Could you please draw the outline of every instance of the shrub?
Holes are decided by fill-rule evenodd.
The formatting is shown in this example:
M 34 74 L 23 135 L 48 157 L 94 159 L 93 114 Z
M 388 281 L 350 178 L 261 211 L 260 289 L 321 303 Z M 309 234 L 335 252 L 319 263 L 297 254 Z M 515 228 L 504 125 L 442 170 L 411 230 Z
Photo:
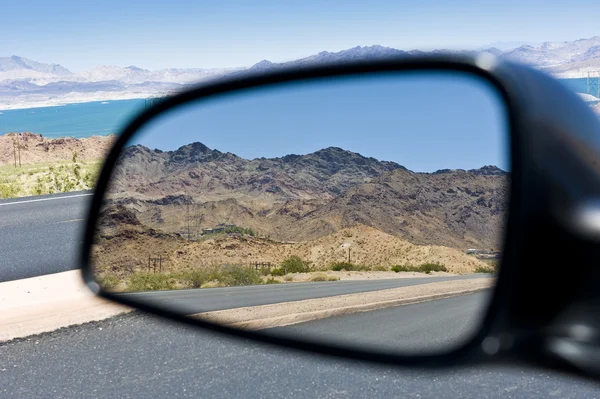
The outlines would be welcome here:
M 138 272 L 131 275 L 127 283 L 127 291 L 145 291 L 166 290 L 175 289 L 173 279 L 170 275 L 164 274 L 155 274 L 143 272 Z
M 398 265 L 392 266 L 391 270 L 397 273 L 400 272 L 420 272 L 428 274 L 433 271 L 444 272 L 448 272 L 447 268 L 443 265 L 438 263 L 426 263 L 419 266 L 403 265 Z
M 443 265 L 438 263 L 426 263 L 424 264 L 423 264 L 419 267 L 421 271 L 428 274 L 433 271 L 438 272 L 448 272 L 447 268 Z
M 292 276 L 294 275 L 288 274 L 284 276 L 284 281 L 289 282 L 293 281 L 294 277 Z
M 256 270 L 249 268 L 237 265 L 227 265 L 221 271 L 219 281 L 228 286 L 233 286 L 252 285 L 261 284 L 263 281 L 260 275 Z
M 265 282 L 265 284 L 277 284 L 281 283 L 280 281 L 275 279 L 272 277 L 268 279 Z
M 309 281 L 314 282 L 332 281 L 336 281 L 339 280 L 339 277 L 326 275 L 325 273 L 315 273 L 310 277 Z
M 334 263 L 329 267 L 333 271 L 341 271 L 343 270 L 348 271 L 366 271 L 370 270 L 370 268 L 366 266 L 356 265 L 352 263 L 346 262 L 336 262 L 338 263 Z
M 0 185 L 0 198 L 12 198 L 17 197 L 21 189 L 21 187 L 20 183 L 16 181 L 11 181 L 13 182 L 8 182 L 1 184 Z
M 352 263 L 346 262 L 339 262 L 332 264 L 330 267 L 331 270 L 336 271 L 346 270 L 347 271 L 351 271 L 355 269 L 355 267 Z
M 492 274 L 496 273 L 496 268 L 492 266 L 478 266 L 475 270 L 474 272 L 477 273 L 483 273 Z
M 399 265 L 395 265 L 391 267 L 391 269 L 392 271 L 397 273 L 399 272 L 403 272 L 418 271 L 416 267 L 414 266 Z
M 270 274 L 273 276 L 284 276 L 286 273 L 284 269 L 282 268 L 276 268 L 272 270 L 271 270 Z
M 200 288 L 213 288 L 224 287 L 225 285 L 219 281 L 215 280 L 211 281 L 210 281 L 203 284 L 202 285 Z
M 287 258 L 282 262 L 280 268 L 284 270 L 284 274 L 291 273 L 299 273 L 308 272 L 310 268 L 309 263 L 304 261 L 298 256 L 293 255 Z

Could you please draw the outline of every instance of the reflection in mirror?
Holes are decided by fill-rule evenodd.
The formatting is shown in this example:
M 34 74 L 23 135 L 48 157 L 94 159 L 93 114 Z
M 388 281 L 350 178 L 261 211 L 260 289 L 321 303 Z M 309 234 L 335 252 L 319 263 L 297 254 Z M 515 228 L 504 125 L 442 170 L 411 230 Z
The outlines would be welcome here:
M 452 349 L 471 337 L 482 321 L 495 279 L 501 249 L 504 218 L 507 210 L 509 167 L 507 122 L 503 100 L 487 82 L 461 72 L 377 74 L 285 84 L 223 96 L 209 101 L 186 104 L 149 122 L 122 151 L 100 216 L 92 260 L 96 279 L 104 288 L 175 312 L 237 327 L 332 343 L 404 353 L 429 353 Z

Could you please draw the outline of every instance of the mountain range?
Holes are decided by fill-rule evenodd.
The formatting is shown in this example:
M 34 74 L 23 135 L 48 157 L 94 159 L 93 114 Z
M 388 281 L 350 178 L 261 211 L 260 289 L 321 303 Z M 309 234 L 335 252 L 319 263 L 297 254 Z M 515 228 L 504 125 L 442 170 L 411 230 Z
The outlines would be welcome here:
M 587 39 L 582 39 L 569 42 L 546 42 L 538 46 L 526 44 L 509 50 L 503 50 L 493 47 L 473 51 L 439 50 L 425 52 L 418 50 L 405 51 L 377 45 L 364 47 L 359 46 L 337 52 L 326 51 L 293 61 L 279 63 L 263 60 L 248 68 L 186 69 L 171 68 L 152 71 L 135 66 L 120 67 L 116 66 L 102 66 L 89 70 L 75 73 L 58 64 L 45 64 L 17 56 L 0 57 L 0 109 L 21 108 L 89 101 L 134 98 L 141 98 L 164 95 L 184 88 L 190 84 L 246 71 L 267 70 L 284 66 L 298 66 L 324 62 L 347 62 L 357 59 L 397 56 L 410 56 L 428 53 L 476 53 L 487 52 L 504 59 L 527 64 L 544 70 L 560 78 L 586 77 L 587 73 L 600 70 L 600 35 Z
M 172 151 L 153 150 L 140 145 L 128 147 L 121 156 L 110 191 L 111 206 L 124 206 L 135 213 L 135 218 L 145 225 L 157 230 L 183 234 L 191 228 L 195 232 L 222 224 L 231 224 L 259 231 L 281 241 L 307 241 L 360 225 L 369 227 L 403 239 L 414 244 L 447 246 L 459 249 L 474 248 L 498 249 L 502 228 L 509 175 L 493 165 L 471 170 L 442 170 L 432 173 L 415 173 L 396 163 L 378 160 L 336 147 L 330 147 L 309 154 L 247 160 L 233 154 L 211 149 L 200 143 L 193 143 Z

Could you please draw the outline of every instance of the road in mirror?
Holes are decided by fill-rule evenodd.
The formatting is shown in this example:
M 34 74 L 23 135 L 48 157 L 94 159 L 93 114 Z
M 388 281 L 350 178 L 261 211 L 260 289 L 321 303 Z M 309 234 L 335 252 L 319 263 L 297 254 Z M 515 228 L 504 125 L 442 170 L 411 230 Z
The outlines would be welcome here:
M 126 146 L 115 169 L 98 224 L 92 260 L 96 280 L 106 290 L 133 297 L 175 312 L 241 328 L 363 348 L 410 353 L 432 353 L 450 349 L 470 338 L 480 325 L 493 287 L 501 250 L 508 195 L 509 166 L 507 117 L 502 99 L 489 83 L 462 72 L 376 74 L 278 85 L 182 106 L 148 123 Z

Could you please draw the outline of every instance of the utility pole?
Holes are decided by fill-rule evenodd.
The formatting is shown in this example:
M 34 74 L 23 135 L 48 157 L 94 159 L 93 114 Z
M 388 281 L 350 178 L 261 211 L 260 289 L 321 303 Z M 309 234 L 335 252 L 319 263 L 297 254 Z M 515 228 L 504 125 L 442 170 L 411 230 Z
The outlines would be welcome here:
M 20 147 L 20 133 L 18 133 L 17 136 L 17 147 L 18 155 L 19 167 L 21 167 Z
M 16 154 L 15 141 L 13 137 L 13 148 L 14 162 L 14 166 L 16 169 L 17 165 L 17 156 Z

